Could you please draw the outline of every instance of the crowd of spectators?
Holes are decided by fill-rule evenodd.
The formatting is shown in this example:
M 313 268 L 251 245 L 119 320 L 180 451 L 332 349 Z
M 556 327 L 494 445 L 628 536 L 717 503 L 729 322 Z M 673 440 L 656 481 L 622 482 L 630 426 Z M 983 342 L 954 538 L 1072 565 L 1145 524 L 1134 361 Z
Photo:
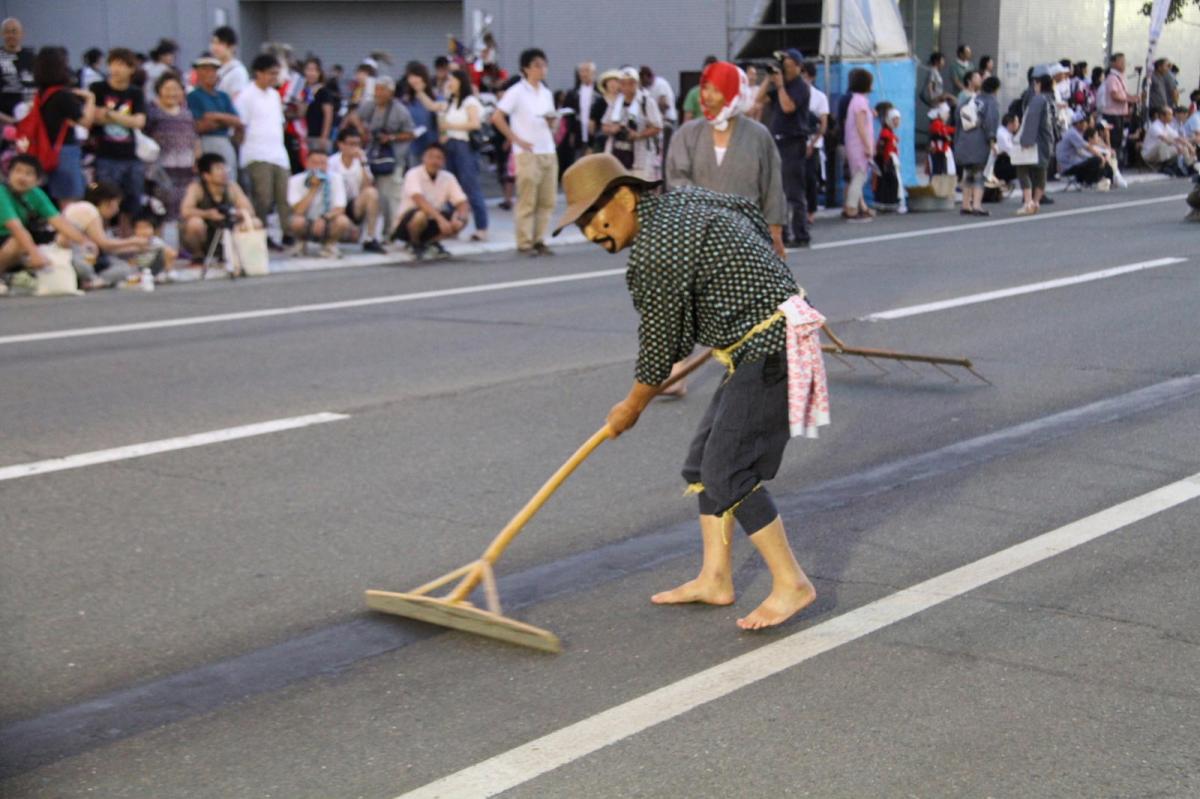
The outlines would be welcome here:
M 314 53 L 298 59 L 287 45 L 267 44 L 244 64 L 235 29 L 213 30 L 206 52 L 188 64 L 178 63 L 179 45 L 165 38 L 144 56 L 124 47 L 86 51 L 76 69 L 61 46 L 27 47 L 19 20 L 0 23 L 0 124 L 6 125 L 2 166 L 8 177 L 0 192 L 0 264 L 9 284 L 13 273 L 42 265 L 36 244 L 51 237 L 70 248 L 81 287 L 89 290 L 145 278 L 168 282 L 184 268 L 224 260 L 223 230 L 272 231 L 267 246 L 278 254 L 338 258 L 349 244 L 378 255 L 402 246 L 419 259 L 448 257 L 441 241 L 461 235 L 473 219 L 472 241 L 489 238 L 482 166 L 489 156 L 506 211 L 512 210 L 517 250 L 532 257 L 551 254 L 545 240 L 561 173 L 584 153 L 606 152 L 644 180 L 706 185 L 760 199 L 778 250 L 807 245 L 818 204 L 833 205 L 840 186 L 842 218 L 869 223 L 878 211 L 908 210 L 902 164 L 917 143 L 900 141 L 901 111 L 889 102 L 873 102 L 873 72 L 855 68 L 835 105 L 818 87 L 818 66 L 792 48 L 740 66 L 706 58 L 701 79 L 679 102 L 674 85 L 647 65 L 599 70 L 593 62 L 579 63 L 572 88 L 554 93 L 546 83 L 547 54 L 535 47 L 521 53 L 512 77 L 498 64 L 496 41 L 487 35 L 479 52 L 408 62 L 393 78 L 387 54 L 371 53 L 346 77 L 342 65 L 325 66 Z M 926 61 L 917 98 L 930 119 L 922 166 L 932 181 L 959 185 L 962 215 L 987 216 L 986 207 L 1020 186 L 1024 215 L 1054 201 L 1044 193 L 1052 176 L 1103 192 L 1126 184 L 1121 171 L 1139 165 L 1182 177 L 1196 170 L 1200 130 L 1199 91 L 1183 99 L 1174 65 L 1160 58 L 1141 87 L 1128 88 L 1124 56 L 1116 53 L 1104 68 L 1067 60 L 1031 67 L 1020 97 L 1003 110 L 994 59 L 961 45 L 951 63 L 936 51 Z

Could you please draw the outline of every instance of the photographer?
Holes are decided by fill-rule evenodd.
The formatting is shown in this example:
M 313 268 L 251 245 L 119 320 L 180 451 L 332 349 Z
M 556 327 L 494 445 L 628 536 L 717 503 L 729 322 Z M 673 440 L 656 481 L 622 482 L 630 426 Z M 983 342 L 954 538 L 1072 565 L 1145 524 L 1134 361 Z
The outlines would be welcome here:
M 342 257 L 336 242 L 349 239 L 355 228 L 346 214 L 346 194 L 344 181 L 338 176 L 331 177 L 328 170 L 328 154 L 320 149 L 314 149 L 309 152 L 306 171 L 289 178 L 287 197 L 291 212 L 289 232 L 301 242 L 302 248 L 310 241 L 316 241 L 322 244 L 321 256 L 332 258 Z
M 810 239 L 807 227 L 806 170 L 808 155 L 810 87 L 801 75 L 802 55 L 796 48 L 774 53 L 778 63 L 768 67 L 768 77 L 759 88 L 756 103 L 760 106 L 768 106 L 772 109 L 770 129 L 779 151 L 782 163 L 784 190 L 791 213 L 791 230 L 785 232 L 787 246 L 808 246 Z
M 180 223 L 181 242 L 190 254 L 194 263 L 201 263 L 214 237 L 223 229 L 239 226 L 247 230 L 263 227 L 248 198 L 238 185 L 230 180 L 228 167 L 223 157 L 215 153 L 204 153 L 197 161 L 198 177 L 189 186 L 181 202 Z
M 639 84 L 639 74 L 637 68 L 625 67 L 620 70 L 619 86 L 621 90 L 611 105 L 602 125 L 603 132 L 608 136 L 606 151 L 615 156 L 627 170 L 647 181 L 658 181 L 661 177 L 661 164 L 659 138 L 664 123 L 659 106 Z

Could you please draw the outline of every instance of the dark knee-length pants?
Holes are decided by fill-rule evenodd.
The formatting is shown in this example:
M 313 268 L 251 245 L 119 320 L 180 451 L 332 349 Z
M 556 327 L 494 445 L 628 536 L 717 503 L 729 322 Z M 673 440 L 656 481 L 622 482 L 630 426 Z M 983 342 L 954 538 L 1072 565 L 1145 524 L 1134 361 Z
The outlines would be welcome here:
M 769 493 L 762 484 L 776 476 L 789 438 L 786 356 L 781 352 L 740 366 L 716 391 L 692 441 L 682 472 L 684 480 L 692 486 L 703 485 L 698 497 L 700 514 L 721 516 L 732 508 L 734 516 L 747 534 L 753 534 L 774 520 L 778 512 Z

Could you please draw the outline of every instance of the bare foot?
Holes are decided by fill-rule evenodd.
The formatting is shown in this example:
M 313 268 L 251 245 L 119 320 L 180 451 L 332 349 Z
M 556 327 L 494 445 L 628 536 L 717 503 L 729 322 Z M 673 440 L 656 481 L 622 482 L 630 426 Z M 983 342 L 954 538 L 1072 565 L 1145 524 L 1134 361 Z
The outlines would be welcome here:
M 804 584 L 781 589 L 777 588 L 749 615 L 737 621 L 738 626 L 745 630 L 756 630 L 779 625 L 815 601 L 816 595 L 814 587 L 807 580 Z
M 714 605 L 729 605 L 733 603 L 735 597 L 731 579 L 699 577 L 672 590 L 658 593 L 652 596 L 651 601 L 656 604 L 704 603 Z

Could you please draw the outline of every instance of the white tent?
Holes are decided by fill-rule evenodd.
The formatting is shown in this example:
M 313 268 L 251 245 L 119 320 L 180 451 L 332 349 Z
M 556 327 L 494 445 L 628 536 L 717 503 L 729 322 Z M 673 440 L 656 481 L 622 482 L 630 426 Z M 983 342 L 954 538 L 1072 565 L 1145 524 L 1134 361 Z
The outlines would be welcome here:
M 902 57 L 909 55 L 909 46 L 897 0 L 824 0 L 820 54 L 848 59 Z

